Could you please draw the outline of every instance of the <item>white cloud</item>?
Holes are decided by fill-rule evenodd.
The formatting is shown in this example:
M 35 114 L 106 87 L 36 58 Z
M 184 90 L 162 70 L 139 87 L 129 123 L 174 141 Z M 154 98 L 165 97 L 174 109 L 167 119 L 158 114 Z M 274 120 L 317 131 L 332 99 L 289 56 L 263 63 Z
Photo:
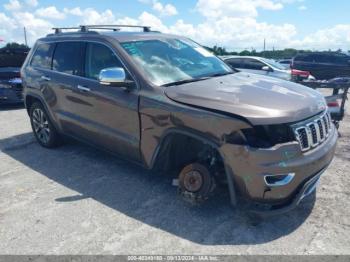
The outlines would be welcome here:
M 314 33 L 307 36 L 302 39 L 296 40 L 291 40 L 289 44 L 296 47 L 300 48 L 311 49 L 332 49 L 334 50 L 340 48 L 344 50 L 349 50 L 350 44 L 350 24 L 339 24 L 334 26 L 324 29 L 319 30 Z
M 16 12 L 11 13 L 11 17 L 7 16 L 0 12 L 0 23 L 3 27 L 3 29 L 0 29 L 0 33 L 1 37 L 5 39 L 6 42 L 15 42 L 24 43 L 23 28 L 26 27 L 29 44 L 32 45 L 35 40 L 51 32 L 52 24 L 46 20 L 39 18 L 34 14 L 29 12 Z
M 152 5 L 152 9 L 156 11 L 160 16 L 173 16 L 178 14 L 178 12 L 175 6 L 171 4 L 164 4 L 157 0 L 138 0 L 140 3 Z
M 81 23 L 84 24 L 113 24 L 114 21 L 115 23 L 115 17 L 113 13 L 110 9 L 106 9 L 106 10 L 100 13 L 94 9 L 92 8 L 87 8 L 82 10 L 78 7 L 71 9 L 64 8 L 64 12 L 67 14 L 83 17 Z
M 217 18 L 225 16 L 230 17 L 256 17 L 258 14 L 258 8 L 269 10 L 278 10 L 283 8 L 283 3 L 274 2 L 270 0 L 198 0 L 196 5 L 196 9 L 202 16 L 210 18 Z
M 154 1 L 153 5 L 153 9 L 158 12 L 161 16 L 173 16 L 178 14 L 177 10 L 174 6 L 170 4 L 166 4 L 164 5 L 161 3 L 157 1 Z
M 252 3 L 257 7 L 259 7 L 263 9 L 270 10 L 279 10 L 283 8 L 283 4 L 281 3 L 275 2 L 268 0 L 256 0 Z
M 154 30 L 163 31 L 161 32 L 166 32 L 170 31 L 168 29 L 162 22 L 159 18 L 147 12 L 143 12 L 138 18 L 138 24 L 141 25 L 149 26 Z
M 292 24 L 273 25 L 265 23 L 259 23 L 253 18 L 227 17 L 223 17 L 216 20 L 211 19 L 196 26 L 184 23 L 181 19 L 174 26 L 170 27 L 170 31 L 174 33 L 180 32 L 191 37 L 192 38 L 201 43 L 211 46 L 216 44 L 228 48 L 236 49 L 255 48 L 260 49 L 263 45 L 263 40 L 264 38 L 268 39 L 270 45 L 287 45 L 290 39 L 296 35 L 296 29 Z
M 38 1 L 36 0 L 27 0 L 25 1 L 28 6 L 35 7 L 38 5 Z
M 304 10 L 307 10 L 307 7 L 304 5 L 302 5 L 297 8 L 302 11 Z
M 7 10 L 13 11 L 21 9 L 22 6 L 21 5 L 19 1 L 17 0 L 11 0 L 6 4 L 4 4 L 4 8 Z
M 7 32 L 7 31 L 15 29 L 16 27 L 14 19 L 9 17 L 5 14 L 4 13 L 0 13 L 0 24 L 3 26 L 0 28 L 0 32 Z
M 64 12 L 68 14 L 77 16 L 81 16 L 83 15 L 83 11 L 79 8 L 81 7 L 76 7 L 71 9 L 65 8 L 64 7 Z
M 35 14 L 41 17 L 52 19 L 63 19 L 65 18 L 65 14 L 61 12 L 59 12 L 55 6 L 49 6 L 51 7 L 41 8 L 36 10 Z
M 6 13 L 0 13 L 0 36 L 7 41 L 16 41 L 23 42 L 23 27 L 26 26 L 28 34 L 29 43 L 33 44 L 36 39 L 51 32 L 52 23 L 53 19 L 59 19 L 64 17 L 68 19 L 75 18 L 75 24 L 111 24 L 142 25 L 151 26 L 153 30 L 187 36 L 202 44 L 210 46 L 217 44 L 229 50 L 255 49 L 262 50 L 264 38 L 266 39 L 268 49 L 274 48 L 285 48 L 289 47 L 311 49 L 336 49 L 341 48 L 348 51 L 350 44 L 350 24 L 336 25 L 315 32 L 305 37 L 298 37 L 297 28 L 292 24 L 274 24 L 258 21 L 257 17 L 260 9 L 279 10 L 285 5 L 295 3 L 300 5 L 302 0 L 208 0 L 198 0 L 196 10 L 203 18 L 199 24 L 193 24 L 186 22 L 186 18 L 178 20 L 172 24 L 166 26 L 160 16 L 143 11 L 138 17 L 131 17 L 114 14 L 110 9 L 99 11 L 92 8 L 85 8 L 77 7 L 70 9 L 57 10 L 55 6 L 37 9 L 32 12 L 23 9 L 10 10 Z M 138 0 L 149 3 L 153 9 L 154 0 Z M 18 4 L 9 1 L 12 7 Z M 71 24 L 64 24 L 70 27 Z

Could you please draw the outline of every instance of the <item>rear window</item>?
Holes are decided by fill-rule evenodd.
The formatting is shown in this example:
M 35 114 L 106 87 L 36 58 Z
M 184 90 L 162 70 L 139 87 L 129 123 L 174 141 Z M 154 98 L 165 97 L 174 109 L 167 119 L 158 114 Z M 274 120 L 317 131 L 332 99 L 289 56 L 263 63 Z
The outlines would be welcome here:
M 266 66 L 265 65 L 265 64 L 255 59 L 247 58 L 243 59 L 242 60 L 242 68 L 253 70 L 262 70 L 262 67 Z
M 54 48 L 54 44 L 50 44 L 44 43 L 46 44 L 39 44 L 33 55 L 31 62 L 31 66 L 46 69 L 50 69 L 51 67 L 51 63 L 52 53 Z
M 82 76 L 83 74 L 83 58 L 85 43 L 77 42 L 63 42 L 61 43 L 57 43 L 53 58 L 53 70 L 73 75 L 77 75 Z
M 297 55 L 294 59 L 294 61 L 310 62 L 313 62 L 314 58 L 313 55 L 309 54 L 311 55 L 304 54 L 302 55 Z
M 331 63 L 340 64 L 347 64 L 349 60 L 350 62 L 350 57 L 344 55 L 340 55 L 336 54 L 335 55 L 331 55 L 329 58 L 329 62 Z
M 230 58 L 232 59 L 228 59 L 224 61 L 232 67 L 235 68 L 241 68 L 241 59 L 239 58 Z
M 349 59 L 348 60 L 346 55 L 344 55 L 333 53 L 314 53 L 312 54 L 304 54 L 298 55 L 293 59 L 296 61 L 308 62 L 323 63 L 343 64 L 347 64 Z

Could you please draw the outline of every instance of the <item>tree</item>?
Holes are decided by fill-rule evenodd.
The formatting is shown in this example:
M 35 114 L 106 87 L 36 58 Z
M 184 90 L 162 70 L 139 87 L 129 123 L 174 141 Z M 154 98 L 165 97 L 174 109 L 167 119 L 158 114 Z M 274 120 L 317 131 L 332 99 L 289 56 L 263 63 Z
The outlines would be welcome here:
M 15 42 L 10 42 L 12 43 L 7 43 L 4 47 L 0 48 L 1 49 L 29 49 L 29 47 L 24 44 L 20 44 Z

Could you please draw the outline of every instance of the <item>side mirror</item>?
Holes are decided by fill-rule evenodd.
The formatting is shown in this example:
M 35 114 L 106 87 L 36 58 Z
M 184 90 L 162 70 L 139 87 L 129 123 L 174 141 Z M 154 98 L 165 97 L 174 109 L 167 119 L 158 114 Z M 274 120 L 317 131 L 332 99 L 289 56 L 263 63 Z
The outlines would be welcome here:
M 263 66 L 262 69 L 264 71 L 269 72 L 273 72 L 273 69 L 271 67 L 267 66 Z
M 118 87 L 125 87 L 127 88 L 132 87 L 134 82 L 126 79 L 126 74 L 124 69 L 119 67 L 114 67 L 112 68 L 106 68 L 101 70 L 99 74 L 99 79 L 100 83 L 104 85 L 108 85 Z

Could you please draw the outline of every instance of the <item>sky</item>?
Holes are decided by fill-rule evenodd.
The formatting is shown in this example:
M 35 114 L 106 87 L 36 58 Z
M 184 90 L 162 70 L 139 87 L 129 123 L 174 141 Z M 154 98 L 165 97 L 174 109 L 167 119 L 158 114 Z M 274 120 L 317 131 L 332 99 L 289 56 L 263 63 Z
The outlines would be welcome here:
M 51 32 L 51 27 L 62 26 L 76 26 L 82 24 L 120 24 L 143 25 L 151 26 L 153 30 L 158 30 L 165 33 L 184 35 L 204 45 L 211 46 L 216 45 L 224 47 L 230 51 L 241 51 L 245 49 L 250 49 L 262 50 L 265 38 L 267 50 L 290 48 L 318 50 L 339 49 L 350 50 L 350 20 L 349 16 L 350 0 L 179 0 L 175 1 L 165 0 L 65 0 L 54 1 L 44 0 L 0 0 L 0 46 L 13 41 L 24 43 L 23 26 L 27 27 L 28 45 L 32 46 L 35 40 Z

